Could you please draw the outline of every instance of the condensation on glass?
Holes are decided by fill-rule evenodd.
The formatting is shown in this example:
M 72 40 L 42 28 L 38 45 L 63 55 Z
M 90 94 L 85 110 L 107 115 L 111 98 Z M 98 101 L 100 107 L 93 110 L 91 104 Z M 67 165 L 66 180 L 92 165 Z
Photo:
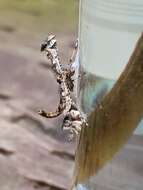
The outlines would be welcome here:
M 84 70 L 80 93 L 82 110 L 86 113 L 89 113 L 102 98 L 111 88 L 118 77 L 119 77 L 130 57 L 137 41 L 143 29 L 143 0 L 81 0 L 80 5 L 79 41 L 79 60 L 83 71 Z M 97 176 L 93 176 L 83 184 L 79 184 L 75 189 L 82 190 L 92 189 L 99 190 L 118 190 L 122 189 L 127 190 L 133 189 L 139 190 L 143 189 L 143 166 L 143 129 L 142 122 L 141 122 L 128 144 L 115 156 L 115 158 L 102 169 Z

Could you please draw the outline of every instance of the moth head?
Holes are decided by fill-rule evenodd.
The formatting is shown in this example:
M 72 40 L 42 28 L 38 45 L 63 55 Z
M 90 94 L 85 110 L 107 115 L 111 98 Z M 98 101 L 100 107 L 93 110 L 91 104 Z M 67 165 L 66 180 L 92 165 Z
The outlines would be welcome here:
M 47 39 L 41 44 L 41 51 L 45 51 L 47 49 L 52 49 L 56 48 L 57 44 L 57 42 L 55 38 L 55 35 L 49 35 Z

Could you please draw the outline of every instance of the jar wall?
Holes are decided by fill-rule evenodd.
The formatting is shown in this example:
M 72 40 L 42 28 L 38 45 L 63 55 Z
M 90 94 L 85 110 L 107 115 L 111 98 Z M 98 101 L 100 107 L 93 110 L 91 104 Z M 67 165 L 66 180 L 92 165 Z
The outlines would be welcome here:
M 124 69 L 135 47 L 136 43 L 140 36 L 143 30 L 143 4 L 142 0 L 133 0 L 131 1 L 127 0 L 81 0 L 80 5 L 79 43 L 79 60 L 83 73 L 80 85 L 80 101 L 83 111 L 88 115 L 110 90 Z M 142 164 L 143 151 L 142 147 L 143 143 L 143 126 L 141 122 L 138 128 L 129 140 L 128 142 L 103 169 L 101 169 L 97 175 L 91 177 L 82 183 L 78 184 L 75 188 L 77 190 L 118 190 L 123 189 L 127 190 L 132 189 L 141 190 L 143 186 L 142 175 L 143 175 Z

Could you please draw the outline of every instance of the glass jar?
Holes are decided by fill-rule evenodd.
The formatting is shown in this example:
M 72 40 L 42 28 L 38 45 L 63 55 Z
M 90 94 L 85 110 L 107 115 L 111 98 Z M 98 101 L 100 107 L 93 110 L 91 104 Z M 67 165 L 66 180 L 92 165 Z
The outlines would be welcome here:
M 143 0 L 138 0 L 80 0 L 80 12 L 79 35 L 79 61 L 81 68 L 80 99 L 81 106 L 84 113 L 88 115 L 100 102 L 103 98 L 110 90 L 123 71 L 130 57 L 141 34 L 143 30 Z M 141 190 L 143 186 L 143 182 L 142 177 L 143 171 L 142 167 L 143 163 L 142 158 L 143 154 L 143 150 L 142 146 L 143 142 L 143 131 L 142 122 L 141 122 L 135 133 L 124 147 L 117 153 L 115 157 L 104 166 L 97 174 L 90 177 L 81 183 L 76 184 L 75 190 L 87 190 L 91 189 L 96 190 L 113 190 L 126 189 L 124 190 L 132 189 Z

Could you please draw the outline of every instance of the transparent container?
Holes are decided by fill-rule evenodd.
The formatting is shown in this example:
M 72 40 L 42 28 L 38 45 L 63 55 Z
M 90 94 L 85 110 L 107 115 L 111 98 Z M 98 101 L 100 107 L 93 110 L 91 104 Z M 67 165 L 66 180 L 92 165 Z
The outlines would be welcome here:
M 130 58 L 138 40 L 143 30 L 143 0 L 80 0 L 80 12 L 79 35 L 79 62 L 81 66 L 80 101 L 83 112 L 88 115 L 92 112 L 95 107 L 99 105 L 104 96 L 110 91 L 121 74 Z M 124 190 L 142 190 L 143 188 L 143 140 L 143 127 L 141 121 L 140 124 L 128 141 L 128 143 L 123 146 L 120 151 L 116 152 L 115 156 L 109 161 L 105 165 L 96 175 L 89 176 L 86 180 L 77 183 L 75 187 L 76 190 Z M 78 166 L 76 164 L 76 170 L 78 170 Z M 79 146 L 77 151 L 79 153 Z M 113 145 L 115 143 L 113 139 Z M 84 156 L 88 158 L 88 155 Z

